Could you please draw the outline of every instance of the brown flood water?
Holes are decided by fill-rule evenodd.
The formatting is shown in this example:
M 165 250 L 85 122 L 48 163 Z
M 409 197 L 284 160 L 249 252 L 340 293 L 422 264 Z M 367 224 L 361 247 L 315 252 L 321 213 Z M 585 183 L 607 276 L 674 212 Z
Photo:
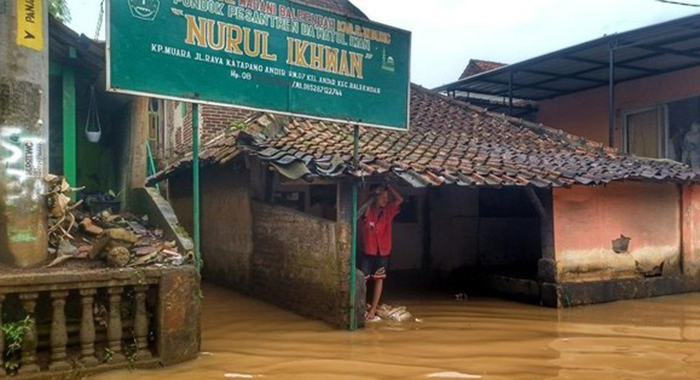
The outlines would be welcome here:
M 119 372 L 99 376 L 95 379 L 157 379 L 180 380 L 239 379 L 335 380 L 464 378 L 492 380 L 509 379 L 584 379 L 588 380 L 621 379 L 700 379 L 700 294 L 676 296 L 639 301 L 632 301 L 559 311 L 494 299 L 471 299 L 459 302 L 447 297 L 402 301 L 422 322 L 394 326 L 383 322 L 354 333 L 333 330 L 322 323 L 306 320 L 291 313 L 213 286 L 204 286 L 203 353 L 198 360 L 163 370 Z

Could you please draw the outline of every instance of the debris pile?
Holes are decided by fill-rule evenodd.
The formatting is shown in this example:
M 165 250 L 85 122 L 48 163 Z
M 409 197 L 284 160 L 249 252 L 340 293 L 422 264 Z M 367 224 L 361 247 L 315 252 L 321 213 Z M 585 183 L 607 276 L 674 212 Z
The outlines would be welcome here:
M 49 231 L 50 253 L 55 255 L 55 259 L 47 266 L 52 267 L 72 259 L 84 259 L 104 262 L 111 267 L 121 267 L 179 265 L 192 263 L 194 258 L 192 251 L 185 254 L 180 253 L 175 241 L 166 241 L 164 231 L 151 225 L 147 216 L 139 217 L 129 213 L 113 214 L 106 209 L 96 214 L 81 210 L 82 201 L 73 202 L 70 195 L 82 189 L 71 188 L 63 176 L 48 175 L 44 179 L 50 189 L 47 198 L 49 210 Z
M 378 307 L 376 312 L 377 316 L 383 320 L 398 322 L 406 322 L 410 321 L 421 322 L 423 321 L 415 317 L 409 312 L 405 306 L 392 306 L 387 304 L 383 304 Z M 367 310 L 371 309 L 371 305 L 367 305 Z
M 75 218 L 73 211 L 82 204 L 82 201 L 72 204 L 70 195 L 82 190 L 81 188 L 72 188 L 65 180 L 65 178 L 53 175 L 48 175 L 43 179 L 47 184 L 49 191 L 46 195 L 50 221 L 49 225 L 48 236 L 50 243 L 57 247 L 66 238 L 74 239 L 69 233 L 75 225 Z

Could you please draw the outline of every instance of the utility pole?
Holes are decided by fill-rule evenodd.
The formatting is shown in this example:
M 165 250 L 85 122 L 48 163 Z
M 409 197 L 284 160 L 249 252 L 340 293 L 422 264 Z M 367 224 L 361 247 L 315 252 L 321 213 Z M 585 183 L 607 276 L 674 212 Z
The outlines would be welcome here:
M 0 0 L 0 262 L 20 267 L 31 267 L 41 264 L 48 258 L 47 227 L 47 214 L 44 195 L 45 189 L 43 178 L 48 170 L 48 111 L 49 107 L 48 80 L 48 0 Z

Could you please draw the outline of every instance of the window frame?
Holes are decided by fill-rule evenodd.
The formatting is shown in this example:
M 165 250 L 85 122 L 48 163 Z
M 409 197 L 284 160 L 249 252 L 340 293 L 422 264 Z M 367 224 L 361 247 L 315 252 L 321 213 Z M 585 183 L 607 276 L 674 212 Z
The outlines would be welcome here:
M 658 154 L 660 159 L 667 159 L 669 150 L 668 148 L 669 140 L 669 118 L 668 103 L 658 105 L 627 110 L 622 113 L 622 142 L 621 151 L 628 154 L 632 154 L 629 150 L 629 117 L 634 115 L 652 111 L 657 111 L 659 116 L 657 122 L 657 127 L 659 131 L 659 139 Z

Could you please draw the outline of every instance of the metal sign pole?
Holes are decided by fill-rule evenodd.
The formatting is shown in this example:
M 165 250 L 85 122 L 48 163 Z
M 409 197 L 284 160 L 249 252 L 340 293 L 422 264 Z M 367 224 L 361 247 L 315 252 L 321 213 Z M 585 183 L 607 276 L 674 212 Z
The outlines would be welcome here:
M 199 104 L 195 103 L 192 108 L 192 131 L 193 157 L 192 162 L 193 184 L 193 225 L 195 260 L 195 265 L 198 271 L 201 271 L 202 259 L 201 261 L 200 242 L 200 193 L 199 158 Z
M 356 311 L 356 266 L 357 256 L 356 258 L 357 246 L 358 192 L 358 186 L 357 182 L 353 180 L 352 191 L 352 241 L 351 248 L 350 271 L 350 313 L 349 317 L 350 323 L 350 330 L 354 332 L 357 328 Z M 353 161 L 353 165 L 355 169 L 359 167 L 359 126 L 355 124 L 353 136 L 354 140 Z

